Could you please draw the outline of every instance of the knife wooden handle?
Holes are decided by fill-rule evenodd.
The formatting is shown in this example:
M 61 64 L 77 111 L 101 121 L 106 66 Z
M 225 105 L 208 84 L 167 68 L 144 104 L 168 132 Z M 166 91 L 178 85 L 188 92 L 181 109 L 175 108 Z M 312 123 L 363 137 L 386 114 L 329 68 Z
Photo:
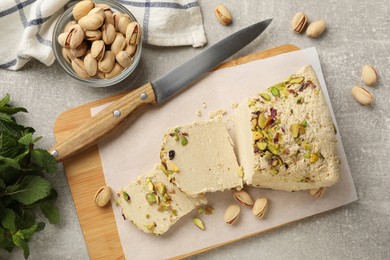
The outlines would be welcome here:
M 151 83 L 148 83 L 132 91 L 118 100 L 114 102 L 90 119 L 87 120 L 75 130 L 62 142 L 58 143 L 52 147 L 49 151 L 60 163 L 63 160 L 70 157 L 84 149 L 89 147 L 99 142 L 111 134 L 116 127 L 120 124 L 133 112 L 147 105 L 156 105 L 156 99 Z

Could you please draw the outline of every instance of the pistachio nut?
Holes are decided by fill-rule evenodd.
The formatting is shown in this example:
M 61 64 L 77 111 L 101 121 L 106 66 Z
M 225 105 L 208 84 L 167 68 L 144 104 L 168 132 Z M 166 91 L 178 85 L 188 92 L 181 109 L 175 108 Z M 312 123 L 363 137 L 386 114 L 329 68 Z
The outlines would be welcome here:
M 104 22 L 104 18 L 100 15 L 96 13 L 91 13 L 93 14 L 89 14 L 81 18 L 78 22 L 79 25 L 85 30 L 95 30 L 102 26 L 103 22 Z
M 205 230 L 205 227 L 203 221 L 199 218 L 195 218 L 197 217 L 193 218 L 193 222 L 199 229 L 204 230 Z
M 246 206 L 247 207 L 252 207 L 254 203 L 252 198 L 251 197 L 246 191 L 242 190 L 238 191 L 235 191 L 233 195 L 236 200 L 242 205 Z
M 357 86 L 352 89 L 352 95 L 355 99 L 358 102 L 362 105 L 366 105 L 364 106 L 371 105 L 373 102 L 374 97 L 371 93 L 371 92 L 360 86 Z
M 72 53 L 70 49 L 68 48 L 64 48 L 66 47 L 62 48 L 62 54 L 66 62 L 69 62 L 67 63 L 71 64 L 71 62 L 75 57 Z
M 310 191 L 310 195 L 314 197 L 314 198 L 318 198 L 318 199 L 322 197 L 325 193 L 326 192 L 326 188 L 325 187 L 321 187 L 317 189 L 311 189 Z
M 73 21 L 70 21 L 66 24 L 64 28 L 64 32 L 66 32 L 70 31 L 73 27 L 73 26 L 77 24 L 77 22 L 72 20 Z
M 238 205 L 232 204 L 225 210 L 224 217 L 224 221 L 228 224 L 234 224 L 237 220 L 240 214 L 240 207 Z
M 77 21 L 88 14 L 94 7 L 94 2 L 89 0 L 85 0 L 77 3 L 74 7 L 72 11 L 72 14 L 75 20 Z
M 85 68 L 84 63 L 80 58 L 76 58 L 72 60 L 71 64 L 73 69 L 76 73 L 78 75 L 82 78 L 88 78 L 90 77 Z
M 303 12 L 299 12 L 295 14 L 291 23 L 292 30 L 297 33 L 301 33 L 302 32 L 304 28 L 307 23 L 307 17 Z
M 69 34 L 69 32 L 65 32 L 60 34 L 59 34 L 57 38 L 58 43 L 63 47 L 69 47 L 69 44 L 67 44 L 67 38 Z
M 97 63 L 96 59 L 93 58 L 91 54 L 87 54 L 84 58 L 84 65 L 87 72 L 91 77 L 95 76 L 97 72 Z
M 118 31 L 124 35 L 126 34 L 126 31 L 127 27 L 131 21 L 130 17 L 125 15 L 123 15 L 119 18 L 118 23 Z
M 124 68 L 117 63 L 116 62 L 112 70 L 104 75 L 105 79 L 109 79 L 113 78 L 118 75 L 122 72 Z
M 98 41 L 94 41 L 91 46 L 91 53 L 92 57 L 96 59 L 96 60 L 100 60 L 104 57 L 105 51 L 105 45 L 103 41 L 101 40 L 96 40 Z
M 85 38 L 90 41 L 93 41 L 100 40 L 102 36 L 102 32 L 99 30 L 87 30 L 89 31 L 85 31 Z
M 364 65 L 362 69 L 362 72 L 361 77 L 363 82 L 368 86 L 374 86 L 377 82 L 378 77 L 377 73 L 375 69 L 372 65 Z
M 129 23 L 126 29 L 125 36 L 126 34 L 126 43 L 130 45 L 137 45 L 139 40 L 141 31 L 140 32 L 139 24 L 136 22 L 132 22 L 130 23 Z
M 100 7 L 96 7 L 92 9 L 88 14 L 88 15 L 91 14 L 96 14 L 100 15 L 103 19 L 103 20 L 105 19 L 105 15 L 104 10 Z
M 232 21 L 232 17 L 229 10 L 222 4 L 218 4 L 215 9 L 214 12 L 217 19 L 221 24 L 226 26 L 230 24 Z
M 253 215 L 258 217 L 259 218 L 263 218 L 267 209 L 268 205 L 268 199 L 264 197 L 256 199 L 256 200 L 253 207 L 252 211 Z
M 319 37 L 324 31 L 326 28 L 326 24 L 324 20 L 319 20 L 314 22 L 309 25 L 306 31 L 306 35 L 313 38 Z
M 112 44 L 115 39 L 116 35 L 116 33 L 114 25 L 110 24 L 106 24 L 102 26 L 102 40 L 103 40 L 105 44 L 109 45 Z
M 128 56 L 133 57 L 135 54 L 137 49 L 137 45 L 132 45 L 126 44 L 125 51 L 130 55 Z
M 112 193 L 111 188 L 107 186 L 102 186 L 96 193 L 94 199 L 96 205 L 100 207 L 104 207 L 110 201 Z
M 85 55 L 88 49 L 88 47 L 86 43 L 86 42 L 83 41 L 77 48 L 71 49 L 70 49 L 72 54 L 76 57 L 81 57 Z
M 126 47 L 125 37 L 120 33 L 116 33 L 116 36 L 112 44 L 111 45 L 111 51 L 116 55 Z
M 109 50 L 107 52 L 106 50 L 102 59 L 98 61 L 98 69 L 103 72 L 106 73 L 110 72 L 114 67 L 115 63 L 115 56 L 113 52 Z
M 104 22 L 106 25 L 111 24 L 115 27 L 114 25 L 115 25 L 113 17 L 113 12 L 110 10 L 105 10 L 104 12 L 105 16 L 105 20 Z
M 120 17 L 124 16 L 122 15 L 124 14 L 120 12 L 116 12 L 112 15 L 114 22 L 114 26 L 117 32 L 119 32 L 118 26 Z
M 126 51 L 120 51 L 116 56 L 116 61 L 124 68 L 126 68 L 130 66 L 132 62 L 132 59 Z
M 60 45 L 64 47 L 77 48 L 82 42 L 84 38 L 84 32 L 80 26 L 76 24 L 75 26 L 74 24 L 70 30 L 71 31 L 65 32 L 60 34 L 57 39 Z

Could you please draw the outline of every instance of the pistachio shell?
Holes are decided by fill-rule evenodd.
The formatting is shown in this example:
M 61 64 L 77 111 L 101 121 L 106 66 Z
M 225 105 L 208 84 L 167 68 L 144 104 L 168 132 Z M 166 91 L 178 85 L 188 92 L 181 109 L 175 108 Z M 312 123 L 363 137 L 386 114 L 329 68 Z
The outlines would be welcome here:
M 81 1 L 77 3 L 74 7 L 72 11 L 73 16 L 75 19 L 77 21 L 88 14 L 90 10 L 92 10 L 94 7 L 94 2 L 89 0 L 84 0 L 86 1 Z
M 113 17 L 113 12 L 110 10 L 106 10 L 104 11 L 105 17 L 105 22 L 104 22 L 106 25 L 111 24 L 114 26 L 115 29 L 115 25 Z
M 104 11 L 111 10 L 111 6 L 107 4 L 99 3 L 100 4 L 95 4 L 95 7 L 98 7 L 103 9 Z
M 229 25 L 232 21 L 232 17 L 229 10 L 222 4 L 218 4 L 215 9 L 214 12 L 217 19 L 222 25 Z
M 326 192 L 326 188 L 325 187 L 321 187 L 317 189 L 311 189 L 310 192 L 311 196 L 315 197 L 313 198 L 318 198 L 318 199 L 322 197 L 325 193 Z
M 377 79 L 378 79 L 377 73 L 375 69 L 372 65 L 364 65 L 362 69 L 362 73 L 361 77 L 363 82 L 368 86 L 373 86 L 377 83 Z
M 268 207 L 268 199 L 264 197 L 262 198 L 257 198 L 255 202 L 252 211 L 253 215 L 258 217 L 259 218 L 263 218 L 265 214 Z
M 83 42 L 84 38 L 84 32 L 82 28 L 78 25 L 74 25 L 72 29 L 71 29 L 69 33 L 70 33 L 68 37 L 70 38 L 69 41 L 69 47 L 72 48 L 76 48 Z
M 67 61 L 70 65 L 72 61 L 75 57 L 72 53 L 69 48 L 62 48 L 62 54 L 66 62 Z
M 302 12 L 298 12 L 293 18 L 293 19 L 291 23 L 292 30 L 297 33 L 301 33 L 302 32 L 304 28 L 307 23 L 307 16 Z
M 122 33 L 122 34 L 126 34 L 126 30 L 128 25 L 129 25 L 131 21 L 130 17 L 123 15 L 119 18 L 118 23 L 118 31 Z
M 110 201 L 112 193 L 111 188 L 107 186 L 103 186 L 96 192 L 94 200 L 96 205 L 100 207 L 104 207 Z
M 130 45 L 137 45 L 139 40 L 141 31 L 137 22 L 132 22 L 130 23 L 129 23 L 126 29 L 126 43 Z
M 132 62 L 132 60 L 128 53 L 125 51 L 120 51 L 116 56 L 116 60 L 122 67 L 126 68 L 130 66 Z
M 81 18 L 78 22 L 81 27 L 85 30 L 95 30 L 102 26 L 104 19 L 101 15 L 94 13 L 90 14 L 89 14 Z
M 105 49 L 105 45 L 103 41 L 101 40 L 96 40 L 98 41 L 94 41 L 91 46 L 91 53 L 92 57 L 96 59 L 96 60 L 100 60 L 104 57 Z
M 117 33 L 115 38 L 112 44 L 111 43 L 111 48 L 112 52 L 116 55 L 126 47 L 125 37 L 120 33 Z
M 112 24 L 106 24 L 102 26 L 102 40 L 103 40 L 105 44 L 109 45 L 112 44 L 115 39 L 116 35 L 115 28 Z
M 100 40 L 102 36 L 102 32 L 99 30 L 88 30 L 90 31 L 85 31 L 85 38 L 90 41 L 93 41 Z
M 137 49 L 137 45 L 128 45 L 127 43 L 125 50 L 129 55 L 131 57 L 133 57 L 135 54 Z
M 240 191 L 238 191 L 234 192 L 234 198 L 241 204 L 248 207 L 252 207 L 254 203 L 252 198 L 251 197 L 246 191 L 242 190 Z
M 371 105 L 373 102 L 374 97 L 373 96 L 370 91 L 369 91 L 362 87 L 358 86 L 357 86 L 352 89 L 352 95 L 355 99 L 358 102 L 362 105 Z
M 103 20 L 105 19 L 105 15 L 104 10 L 100 7 L 96 7 L 92 9 L 88 14 L 88 15 L 91 14 L 96 14 L 100 15 L 103 19 Z
M 73 26 L 77 24 L 77 22 L 72 20 L 73 21 L 70 21 L 66 24 L 64 28 L 64 32 L 66 32 L 70 31 L 73 27 Z
M 109 50 L 105 52 L 102 60 L 99 60 L 98 65 L 98 69 L 103 72 L 106 73 L 110 72 L 114 67 L 115 63 L 115 57 L 113 52 Z
M 69 47 L 66 42 L 69 32 L 66 32 L 59 34 L 57 38 L 58 43 L 63 47 Z
M 117 32 L 119 32 L 118 24 L 119 24 L 120 17 L 124 16 L 122 15 L 124 14 L 120 12 L 117 12 L 113 13 L 113 15 L 114 25 Z
M 82 42 L 77 48 L 73 49 L 71 49 L 71 53 L 76 57 L 81 57 L 85 55 L 87 51 L 88 47 L 86 43 L 84 42 Z
M 238 205 L 232 204 L 225 210 L 224 217 L 224 221 L 228 224 L 234 224 L 237 220 L 240 214 L 240 207 Z
M 87 72 L 90 76 L 95 76 L 97 72 L 97 63 L 96 59 L 93 58 L 91 54 L 87 54 L 84 59 L 84 65 Z
M 113 68 L 110 72 L 106 73 L 105 72 L 105 77 L 106 79 L 110 79 L 115 77 L 120 74 L 123 70 L 123 67 L 121 66 L 117 63 L 116 62 Z
M 309 25 L 306 31 L 306 35 L 313 38 L 319 37 L 323 32 L 326 28 L 326 24 L 324 20 L 319 20 L 314 22 Z
M 85 68 L 83 61 L 79 58 L 74 58 L 76 59 L 73 59 L 71 64 L 73 69 L 76 73 L 78 75 L 82 78 L 88 78 L 90 77 Z

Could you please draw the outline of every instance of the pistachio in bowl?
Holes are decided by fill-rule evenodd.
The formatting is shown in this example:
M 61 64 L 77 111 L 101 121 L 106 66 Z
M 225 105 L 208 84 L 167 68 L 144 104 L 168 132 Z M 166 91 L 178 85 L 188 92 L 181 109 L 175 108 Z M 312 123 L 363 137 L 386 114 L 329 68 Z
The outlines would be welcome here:
M 135 69 L 140 59 L 142 46 L 142 38 L 141 29 L 136 19 L 128 9 L 118 3 L 108 0 L 97 0 L 93 1 L 87 0 L 83 0 L 68 8 L 59 19 L 55 27 L 53 35 L 53 48 L 55 56 L 62 68 L 73 78 L 84 84 L 95 87 L 104 87 L 114 85 L 120 82 L 129 76 Z

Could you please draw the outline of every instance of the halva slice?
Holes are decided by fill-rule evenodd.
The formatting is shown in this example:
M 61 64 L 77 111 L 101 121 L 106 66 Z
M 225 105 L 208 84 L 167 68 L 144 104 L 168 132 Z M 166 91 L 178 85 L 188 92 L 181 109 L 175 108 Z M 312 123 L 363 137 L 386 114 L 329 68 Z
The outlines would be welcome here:
M 336 151 L 336 145 L 335 130 L 329 110 L 315 73 L 311 66 L 305 66 L 286 80 L 272 86 L 262 93 L 242 101 L 234 114 L 234 127 L 238 158 L 244 172 L 244 182 L 257 187 L 267 188 L 290 191 L 313 189 L 334 185 L 339 180 L 339 161 Z
M 138 228 L 145 232 L 160 235 L 164 233 L 182 217 L 190 212 L 199 205 L 208 203 L 203 195 L 196 197 L 190 197 L 178 189 L 176 186 L 169 182 L 167 178 L 158 165 L 151 172 L 140 177 L 135 182 L 124 188 L 120 189 L 118 193 L 119 201 L 119 205 L 122 210 L 123 217 L 131 222 Z
M 193 196 L 204 193 L 209 192 L 221 191 L 242 186 L 242 177 L 239 176 L 239 167 L 230 136 L 220 117 L 215 119 L 206 121 L 200 121 L 170 129 L 166 133 L 164 137 L 160 156 L 164 170 L 169 179 L 188 195 Z

